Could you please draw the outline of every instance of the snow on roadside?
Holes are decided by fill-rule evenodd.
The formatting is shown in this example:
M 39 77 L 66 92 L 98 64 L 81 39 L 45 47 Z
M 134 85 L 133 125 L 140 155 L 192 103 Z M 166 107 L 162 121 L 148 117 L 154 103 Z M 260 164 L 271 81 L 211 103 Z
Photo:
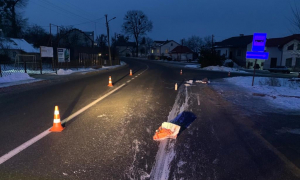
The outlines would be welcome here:
M 176 154 L 174 147 L 175 145 L 175 140 L 166 139 L 161 141 L 160 140 L 159 148 L 156 157 L 155 165 L 152 169 L 150 175 L 150 179 L 155 179 L 153 180 L 160 179 L 169 179 L 170 168 L 170 164 L 174 158 Z M 182 88 L 181 87 L 179 92 L 180 93 L 178 93 L 174 104 L 172 109 L 169 114 L 168 118 L 168 122 L 169 122 L 179 117 L 178 116 L 178 115 L 185 111 L 188 107 L 188 103 L 189 99 L 188 92 L 186 87 Z M 184 99 L 183 103 L 182 101 L 181 103 L 182 99 Z M 182 97 L 182 96 L 186 98 L 180 98 Z
M 200 68 L 202 66 L 200 64 L 197 64 L 193 65 L 185 65 L 186 68 Z
M 225 78 L 225 81 L 247 89 L 251 94 L 255 93 L 267 99 L 267 102 L 279 108 L 295 110 L 300 108 L 300 82 L 298 81 L 289 81 L 289 79 L 281 78 L 259 77 L 255 77 L 254 86 L 252 86 L 252 77 L 233 77 L 231 78 Z
M 0 83 L 14 82 L 19 81 L 26 80 L 30 80 L 35 79 L 31 77 L 26 73 L 17 72 L 15 73 L 10 74 L 12 75 L 5 76 L 0 78 Z
M 201 68 L 205 70 L 218 71 L 233 72 L 245 73 L 249 73 L 248 72 L 241 70 L 240 70 L 236 68 L 227 67 L 221 66 L 209 66 L 207 67 Z

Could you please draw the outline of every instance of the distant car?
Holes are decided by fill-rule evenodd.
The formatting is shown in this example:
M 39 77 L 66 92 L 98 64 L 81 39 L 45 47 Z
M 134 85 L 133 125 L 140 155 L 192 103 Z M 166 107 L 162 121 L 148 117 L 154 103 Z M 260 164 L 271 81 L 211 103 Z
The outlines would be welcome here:
M 276 68 L 272 68 L 266 69 L 271 72 L 274 72 L 277 73 L 275 72 L 288 73 L 289 75 L 290 71 L 286 66 L 276 66 Z

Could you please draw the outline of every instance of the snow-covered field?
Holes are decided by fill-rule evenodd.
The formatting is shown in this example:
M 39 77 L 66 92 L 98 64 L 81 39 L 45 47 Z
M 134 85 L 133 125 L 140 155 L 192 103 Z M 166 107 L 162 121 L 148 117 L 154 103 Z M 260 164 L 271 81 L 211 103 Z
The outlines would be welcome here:
M 266 98 L 267 102 L 272 104 L 272 105 L 282 109 L 288 109 L 295 110 L 300 109 L 300 81 L 289 81 L 289 79 L 282 78 L 264 77 L 255 77 L 254 86 L 252 86 L 252 77 L 233 77 L 231 78 L 225 78 L 225 81 L 243 88 L 248 92 L 256 96 L 261 96 L 262 98 Z
M 241 70 L 240 70 L 237 68 L 233 68 L 222 66 L 209 66 L 207 67 L 201 68 L 205 70 L 218 71 L 233 72 L 245 73 L 249 73 L 248 72 Z

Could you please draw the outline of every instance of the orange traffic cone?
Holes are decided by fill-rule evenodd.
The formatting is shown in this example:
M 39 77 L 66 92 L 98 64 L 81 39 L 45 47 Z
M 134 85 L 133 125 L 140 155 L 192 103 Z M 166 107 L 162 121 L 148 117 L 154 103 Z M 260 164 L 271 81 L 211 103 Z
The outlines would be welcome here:
M 109 76 L 109 82 L 108 86 L 111 87 L 113 87 L 112 80 L 111 81 L 111 76 Z
M 59 111 L 58 106 L 55 106 L 54 117 L 53 126 L 50 130 L 50 131 L 55 132 L 60 132 L 64 129 L 61 124 Z
M 132 76 L 132 70 L 130 68 L 130 76 Z
M 182 75 L 182 69 L 180 72 L 180 75 Z
M 230 70 L 228 73 L 228 77 L 230 77 Z

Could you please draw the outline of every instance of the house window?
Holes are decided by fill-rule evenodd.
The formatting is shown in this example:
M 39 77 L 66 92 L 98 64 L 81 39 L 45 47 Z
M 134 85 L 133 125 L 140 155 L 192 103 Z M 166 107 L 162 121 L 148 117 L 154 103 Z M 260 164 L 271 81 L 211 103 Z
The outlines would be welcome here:
M 159 53 L 159 49 L 157 49 L 157 53 Z
M 238 49 L 237 52 L 237 56 L 241 56 L 241 49 Z
M 153 48 L 151 52 L 153 55 L 154 51 Z
M 292 58 L 288 58 L 287 60 L 286 58 L 286 67 L 290 68 L 291 66 L 292 68 Z
M 262 62 L 261 65 L 262 68 L 264 66 L 264 62 Z
M 287 50 L 293 50 L 294 48 L 294 44 L 293 44 L 289 46 L 288 46 Z
M 16 57 L 16 52 L 13 52 L 13 57 Z
M 168 49 L 166 49 L 165 51 L 166 55 L 168 53 Z
M 171 46 L 173 46 L 173 43 L 171 43 Z
M 219 50 L 217 51 L 218 55 L 222 56 L 221 55 L 221 50 Z
M 296 62 L 295 67 L 300 67 L 300 58 L 296 58 Z

